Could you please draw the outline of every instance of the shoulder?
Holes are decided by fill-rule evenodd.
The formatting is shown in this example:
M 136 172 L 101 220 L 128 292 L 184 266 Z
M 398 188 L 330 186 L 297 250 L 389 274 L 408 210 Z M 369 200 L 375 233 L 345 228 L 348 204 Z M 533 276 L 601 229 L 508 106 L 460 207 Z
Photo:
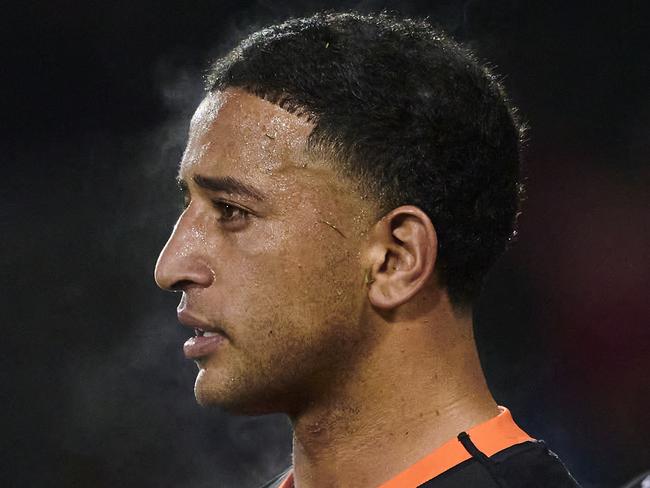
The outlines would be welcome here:
M 544 441 L 532 441 L 515 445 L 500 452 L 491 457 L 491 461 L 498 467 L 499 476 L 511 486 L 524 486 L 532 488 L 552 487 L 559 488 L 579 488 L 579 484 L 571 475 L 558 456 L 549 449 Z

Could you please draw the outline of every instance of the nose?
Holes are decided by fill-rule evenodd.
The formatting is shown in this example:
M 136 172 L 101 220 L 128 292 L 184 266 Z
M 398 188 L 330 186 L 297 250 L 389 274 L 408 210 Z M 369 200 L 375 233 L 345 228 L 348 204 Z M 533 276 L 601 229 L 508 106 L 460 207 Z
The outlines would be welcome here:
M 214 274 L 208 263 L 206 245 L 205 231 L 201 229 L 197 222 L 192 221 L 188 208 L 179 218 L 166 244 L 159 255 L 155 268 L 154 277 L 157 284 L 160 288 L 171 291 L 182 291 L 191 286 L 209 287 L 214 278 Z

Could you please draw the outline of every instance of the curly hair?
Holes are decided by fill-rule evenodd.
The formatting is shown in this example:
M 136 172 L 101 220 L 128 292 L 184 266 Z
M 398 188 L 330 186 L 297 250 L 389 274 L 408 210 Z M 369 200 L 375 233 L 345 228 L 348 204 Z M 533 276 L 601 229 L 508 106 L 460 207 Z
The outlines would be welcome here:
M 486 273 L 514 238 L 523 192 L 520 173 L 520 153 L 523 130 L 498 78 L 470 52 L 426 21 L 401 18 L 385 13 L 366 15 L 350 12 L 322 12 L 306 18 L 297 18 L 254 32 L 212 66 L 206 81 L 210 92 L 238 86 L 291 112 L 308 116 L 315 124 L 307 144 L 307 150 L 330 152 L 341 171 L 372 194 L 383 214 L 401 205 L 411 204 L 420 208 L 430 217 L 438 237 L 437 277 L 455 307 L 471 306 L 479 295 Z

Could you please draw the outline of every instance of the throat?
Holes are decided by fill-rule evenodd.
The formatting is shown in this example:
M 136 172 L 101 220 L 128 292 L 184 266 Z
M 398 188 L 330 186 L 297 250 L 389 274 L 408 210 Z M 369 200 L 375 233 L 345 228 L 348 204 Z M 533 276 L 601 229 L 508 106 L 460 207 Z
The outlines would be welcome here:
M 296 488 L 330 487 L 346 486 L 352 478 L 356 486 L 369 488 L 378 486 L 424 457 L 458 434 L 495 416 L 499 413 L 496 403 L 489 398 L 482 406 L 467 397 L 468 402 L 458 399 L 445 405 L 434 404 L 427 408 L 415 408 L 416 404 L 407 402 L 399 408 L 386 411 L 374 411 L 351 405 L 340 406 L 334 409 L 296 419 L 294 424 L 293 453 L 294 472 Z

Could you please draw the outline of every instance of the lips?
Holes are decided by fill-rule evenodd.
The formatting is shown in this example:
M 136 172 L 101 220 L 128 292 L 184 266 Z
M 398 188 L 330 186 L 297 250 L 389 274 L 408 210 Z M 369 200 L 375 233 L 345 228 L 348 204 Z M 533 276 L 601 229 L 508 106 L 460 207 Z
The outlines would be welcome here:
M 216 331 L 221 329 L 216 329 L 213 331 L 207 331 L 200 328 L 194 328 L 194 332 L 196 336 L 201 337 L 210 337 L 220 335 L 225 335 L 225 334 L 221 332 Z
M 220 349 L 221 345 L 226 342 L 226 338 L 220 334 L 216 334 L 213 336 L 194 336 L 187 340 L 183 346 L 183 350 L 186 358 L 195 360 L 205 358 L 214 354 Z
M 200 359 L 215 353 L 226 340 L 227 336 L 223 330 L 210 324 L 206 321 L 200 319 L 190 313 L 184 308 L 178 312 L 178 319 L 181 324 L 193 330 L 195 335 L 187 340 L 183 346 L 185 356 L 189 359 Z
M 211 324 L 207 321 L 203 320 L 192 314 L 185 308 L 178 311 L 177 314 L 178 319 L 181 324 L 193 330 L 196 336 L 204 336 L 209 337 L 218 334 L 227 337 L 227 334 L 220 328 Z

